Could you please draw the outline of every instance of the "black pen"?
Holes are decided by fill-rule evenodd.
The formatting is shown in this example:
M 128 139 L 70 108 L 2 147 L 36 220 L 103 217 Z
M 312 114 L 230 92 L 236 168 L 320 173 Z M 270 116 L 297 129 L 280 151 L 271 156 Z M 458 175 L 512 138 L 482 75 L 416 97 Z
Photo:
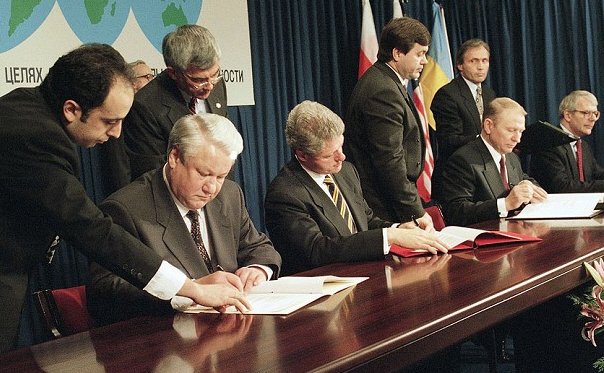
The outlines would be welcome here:
M 420 225 L 415 216 L 413 214 L 412 218 L 413 222 L 414 222 L 415 226 L 419 227 Z

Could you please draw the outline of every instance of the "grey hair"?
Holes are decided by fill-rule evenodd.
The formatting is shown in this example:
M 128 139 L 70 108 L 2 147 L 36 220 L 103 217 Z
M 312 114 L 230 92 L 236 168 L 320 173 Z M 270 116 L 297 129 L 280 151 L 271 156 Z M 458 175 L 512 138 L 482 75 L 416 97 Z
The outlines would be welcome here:
M 598 105 L 597 98 L 591 92 L 583 90 L 575 90 L 563 98 L 559 106 L 559 117 L 562 118 L 564 114 L 564 111 L 571 111 L 576 110 L 576 105 L 578 100 L 582 98 L 586 99 L 592 104 Z
M 128 63 L 128 66 L 131 68 L 133 68 L 139 65 L 146 64 L 146 62 L 142 60 L 138 59 L 140 60 L 138 60 Z
M 190 114 L 180 118 L 175 124 L 170 133 L 167 151 L 168 155 L 173 148 L 178 148 L 181 153 L 181 159 L 197 154 L 201 149 L 209 144 L 213 145 L 227 154 L 231 160 L 235 161 L 237 157 L 243 150 L 243 141 L 241 136 L 231 121 L 225 117 L 216 114 L 208 113 L 199 113 L 194 115 Z
M 203 70 L 208 69 L 219 62 L 221 55 L 221 51 L 216 40 L 209 30 L 204 27 L 197 25 L 183 25 L 165 36 L 162 43 L 162 51 L 165 65 L 181 71 L 185 70 L 191 65 Z
M 286 141 L 292 149 L 301 151 L 310 155 L 315 155 L 321 151 L 325 142 L 343 134 L 344 132 L 344 124 L 341 118 L 335 113 L 325 106 L 319 103 L 307 100 L 295 106 L 290 112 L 287 119 L 285 130 Z

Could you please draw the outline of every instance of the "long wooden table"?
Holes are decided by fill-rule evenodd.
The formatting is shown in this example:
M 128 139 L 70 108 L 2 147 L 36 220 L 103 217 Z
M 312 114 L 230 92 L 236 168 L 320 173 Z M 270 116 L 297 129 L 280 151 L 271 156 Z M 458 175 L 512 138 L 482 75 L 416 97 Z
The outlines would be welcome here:
M 360 371 L 388 371 L 406 367 L 441 349 L 456 343 L 536 305 L 585 283 L 589 279 L 581 264 L 604 256 L 604 217 L 587 220 L 512 222 L 498 221 L 481 224 L 482 228 L 517 232 L 541 237 L 544 241 L 525 245 L 461 252 L 444 256 L 403 259 L 388 257 L 382 261 L 332 265 L 308 271 L 304 275 L 369 276 L 368 280 L 353 288 L 320 300 L 286 317 L 250 315 L 178 315 L 164 318 L 142 317 L 8 353 L 0 357 L 0 371 L 93 371 L 97 368 L 112 372 L 161 371 L 245 372 Z

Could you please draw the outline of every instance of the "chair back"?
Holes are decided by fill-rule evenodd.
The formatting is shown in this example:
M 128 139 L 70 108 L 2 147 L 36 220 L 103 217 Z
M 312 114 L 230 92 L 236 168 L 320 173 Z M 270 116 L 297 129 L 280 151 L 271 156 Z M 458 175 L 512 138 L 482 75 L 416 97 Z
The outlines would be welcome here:
M 48 330 L 53 337 L 57 338 L 89 330 L 94 327 L 94 322 L 87 311 L 86 292 L 85 286 L 76 286 L 78 287 L 50 290 L 44 290 L 34 293 L 37 306 L 43 317 Z
M 425 207 L 425 211 L 429 214 L 432 219 L 435 230 L 439 231 L 443 229 L 446 225 L 440 206 L 436 205 Z

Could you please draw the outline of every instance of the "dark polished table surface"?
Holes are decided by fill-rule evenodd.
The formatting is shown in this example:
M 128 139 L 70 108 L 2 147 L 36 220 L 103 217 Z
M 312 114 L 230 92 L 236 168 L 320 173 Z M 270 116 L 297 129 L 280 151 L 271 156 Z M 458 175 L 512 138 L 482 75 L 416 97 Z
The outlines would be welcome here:
M 536 305 L 585 283 L 589 277 L 581 264 L 604 256 L 604 217 L 583 220 L 491 222 L 478 226 L 485 229 L 506 230 L 542 237 L 544 241 L 522 245 L 481 249 L 440 256 L 403 259 L 388 257 L 382 261 L 332 265 L 308 271 L 306 275 L 369 276 L 368 280 L 333 296 L 323 298 L 300 310 L 285 317 L 253 315 L 180 314 L 173 317 L 142 317 L 0 355 L 0 371 L 80 371 L 135 372 L 139 371 L 178 372 L 232 372 L 368 371 L 377 369 L 381 372 L 408 366 L 436 351 L 458 342 Z

